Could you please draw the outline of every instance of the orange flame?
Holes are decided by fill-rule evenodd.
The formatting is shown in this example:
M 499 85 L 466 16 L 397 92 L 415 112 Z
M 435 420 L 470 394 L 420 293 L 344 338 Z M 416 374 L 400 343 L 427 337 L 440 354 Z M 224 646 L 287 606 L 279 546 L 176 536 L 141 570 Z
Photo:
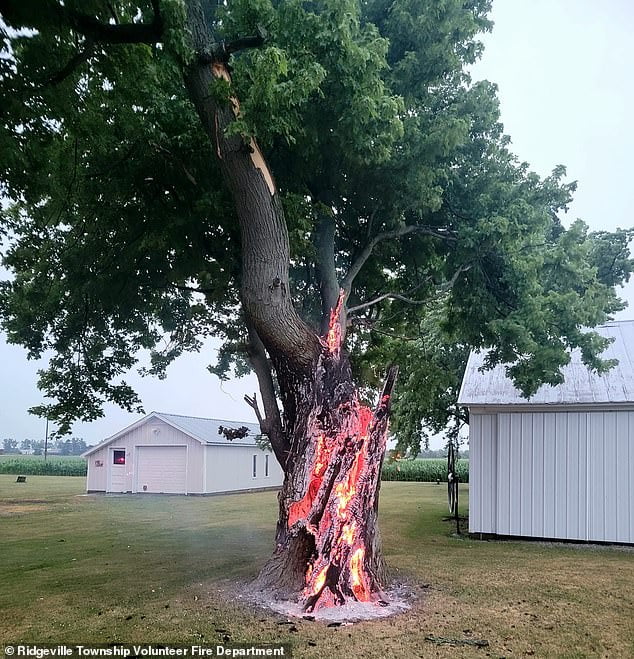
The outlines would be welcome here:
M 337 515 L 341 520 L 345 519 L 347 506 L 356 492 L 355 486 L 347 484 L 348 478 L 346 482 L 336 485 L 335 490 L 335 494 L 338 500 L 337 503 Z
M 326 565 L 319 573 L 316 578 L 313 585 L 312 590 L 312 595 L 317 595 L 322 589 L 325 583 L 328 566 Z
M 378 462 L 369 456 L 384 453 L 387 431 L 375 436 L 375 423 L 387 423 L 381 413 L 383 408 L 389 409 L 390 396 L 384 394 L 378 404 L 376 417 L 370 408 L 361 404 L 356 394 L 344 402 L 331 415 L 318 413 L 308 419 L 307 441 L 315 443 L 314 457 L 308 466 L 306 490 L 302 498 L 289 504 L 288 527 L 298 524 L 315 538 L 315 553 L 307 566 L 303 594 L 306 610 L 312 611 L 325 607 L 338 605 L 349 599 L 366 602 L 374 598 L 373 581 L 366 567 L 362 533 L 367 507 L 374 504 L 367 494 L 367 484 L 378 478 Z M 342 339 L 340 316 L 345 293 L 341 291 L 336 307 L 330 312 L 329 332 L 321 339 L 324 355 L 338 358 Z
M 351 576 L 351 584 L 353 592 L 358 601 L 369 601 L 370 598 L 363 574 L 363 563 L 365 551 L 361 546 L 351 556 L 349 564 Z

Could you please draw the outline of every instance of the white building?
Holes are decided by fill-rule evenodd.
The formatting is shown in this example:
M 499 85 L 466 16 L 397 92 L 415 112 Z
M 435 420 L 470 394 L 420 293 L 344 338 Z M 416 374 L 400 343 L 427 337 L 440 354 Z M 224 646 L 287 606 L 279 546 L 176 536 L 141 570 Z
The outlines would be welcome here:
M 283 473 L 274 455 L 269 450 L 261 450 L 254 440 L 261 432 L 256 424 L 191 417 L 153 412 L 147 416 L 86 451 L 84 455 L 88 462 L 87 492 L 205 494 L 277 487 L 283 483 Z M 219 426 L 230 428 L 249 427 L 249 434 L 244 438 L 229 440 L 219 433 Z
M 595 331 L 614 340 L 601 358 L 619 360 L 618 365 L 603 376 L 591 373 L 582 363 L 578 351 L 572 352 L 570 364 L 564 368 L 565 382 L 555 388 L 544 384 L 530 400 L 525 399 L 506 376 L 503 365 L 480 373 L 485 354 L 471 353 L 459 397 L 459 404 L 468 407 L 470 415 L 469 433 L 470 479 L 469 508 L 469 529 L 471 533 L 625 543 L 634 543 L 634 320 L 608 323 Z

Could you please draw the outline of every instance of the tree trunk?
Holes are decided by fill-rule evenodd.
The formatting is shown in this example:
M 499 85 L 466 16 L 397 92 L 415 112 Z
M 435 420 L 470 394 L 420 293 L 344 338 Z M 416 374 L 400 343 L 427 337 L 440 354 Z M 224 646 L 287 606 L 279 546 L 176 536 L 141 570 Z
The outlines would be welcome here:
M 324 606 L 341 605 L 348 601 L 375 601 L 383 599 L 382 586 L 385 582 L 385 568 L 382 556 L 377 522 L 380 476 L 387 434 L 391 392 L 396 376 L 396 367 L 391 368 L 379 403 L 374 411 L 359 402 L 358 391 L 352 380 L 349 361 L 331 330 L 323 342 L 323 348 L 312 377 L 300 384 L 293 380 L 291 387 L 296 401 L 290 453 L 286 464 L 284 485 L 279 495 L 279 513 L 275 552 L 258 577 L 258 586 L 285 598 L 298 592 L 307 613 Z M 334 324 L 339 315 L 338 307 L 331 313 Z
M 374 412 L 359 402 L 358 392 L 352 380 L 348 357 L 342 349 L 343 291 L 331 312 L 327 333 L 322 337 L 306 325 L 295 311 L 289 289 L 289 247 L 287 227 L 274 180 L 255 141 L 227 136 L 227 130 L 240 110 L 236 98 L 220 104 L 210 91 L 215 79 L 231 80 L 223 60 L 204 65 L 200 60 L 185 70 L 185 83 L 218 158 L 225 183 L 232 193 L 240 226 L 242 246 L 242 302 L 258 366 L 258 377 L 266 409 L 277 411 L 259 340 L 272 359 L 283 408 L 283 422 L 268 417 L 263 425 L 277 428 L 268 435 L 286 476 L 279 498 L 280 506 L 275 553 L 258 578 L 258 585 L 286 596 L 300 592 L 306 612 L 352 600 L 363 601 L 380 600 L 384 573 L 377 523 L 379 481 L 386 440 L 391 393 L 397 369 L 391 368 L 382 397 Z M 188 22 L 196 53 L 207 53 L 212 33 L 199 0 L 188 0 Z

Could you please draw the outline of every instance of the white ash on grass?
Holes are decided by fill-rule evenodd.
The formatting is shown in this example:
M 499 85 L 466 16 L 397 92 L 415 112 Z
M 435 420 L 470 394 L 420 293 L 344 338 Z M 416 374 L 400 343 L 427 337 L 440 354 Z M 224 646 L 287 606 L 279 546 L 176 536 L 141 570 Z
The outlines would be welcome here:
M 364 602 L 350 601 L 340 606 L 324 607 L 312 612 L 305 612 L 300 602 L 295 601 L 278 599 L 265 593 L 246 595 L 244 597 L 260 607 L 271 610 L 283 616 L 298 619 L 323 622 L 335 625 L 344 624 L 388 617 L 400 614 L 410 609 L 413 596 L 410 589 L 402 584 L 390 586 L 385 592 L 385 600 L 378 602 Z

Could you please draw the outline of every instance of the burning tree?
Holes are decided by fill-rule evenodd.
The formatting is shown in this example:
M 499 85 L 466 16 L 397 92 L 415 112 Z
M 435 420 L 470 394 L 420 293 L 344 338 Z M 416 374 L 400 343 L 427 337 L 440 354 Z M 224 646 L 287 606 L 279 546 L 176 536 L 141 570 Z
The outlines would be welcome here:
M 559 382 L 568 347 L 580 346 L 588 365 L 601 369 L 602 340 L 587 330 L 621 307 L 613 287 L 629 276 L 628 231 L 590 235 L 581 221 L 565 230 L 559 221 L 575 186 L 563 183 L 563 168 L 542 180 L 513 158 L 499 122 L 494 85 L 472 82 L 462 68 L 480 54 L 476 34 L 488 28 L 489 0 L 439 2 L 327 0 L 316 2 L 160 0 L 106 2 L 102 0 L 6 0 L 1 4 L 5 51 L 0 59 L 2 190 L 10 202 L 2 211 L 2 227 L 8 243 L 3 262 L 14 277 L 1 285 L 2 324 L 11 342 L 24 345 L 32 358 L 52 350 L 49 367 L 40 374 L 40 388 L 56 402 L 45 410 L 64 433 L 75 419 L 98 418 L 104 400 L 140 410 L 140 399 L 120 377 L 135 364 L 139 349 L 152 349 L 151 373 L 161 375 L 170 362 L 211 334 L 224 340 L 216 373 L 256 371 L 263 409 L 249 399 L 285 473 L 274 554 L 259 576 L 262 586 L 301 593 L 305 608 L 380 599 L 384 573 L 377 524 L 379 478 L 392 400 L 406 421 L 396 428 L 416 434 L 428 409 L 413 392 L 446 396 L 441 347 L 491 346 L 490 362 L 517 362 L 510 373 L 527 394 L 543 382 Z M 385 367 L 401 356 L 401 393 L 393 390 L 397 369 Z M 383 392 L 374 407 L 363 402 L 385 377 Z

